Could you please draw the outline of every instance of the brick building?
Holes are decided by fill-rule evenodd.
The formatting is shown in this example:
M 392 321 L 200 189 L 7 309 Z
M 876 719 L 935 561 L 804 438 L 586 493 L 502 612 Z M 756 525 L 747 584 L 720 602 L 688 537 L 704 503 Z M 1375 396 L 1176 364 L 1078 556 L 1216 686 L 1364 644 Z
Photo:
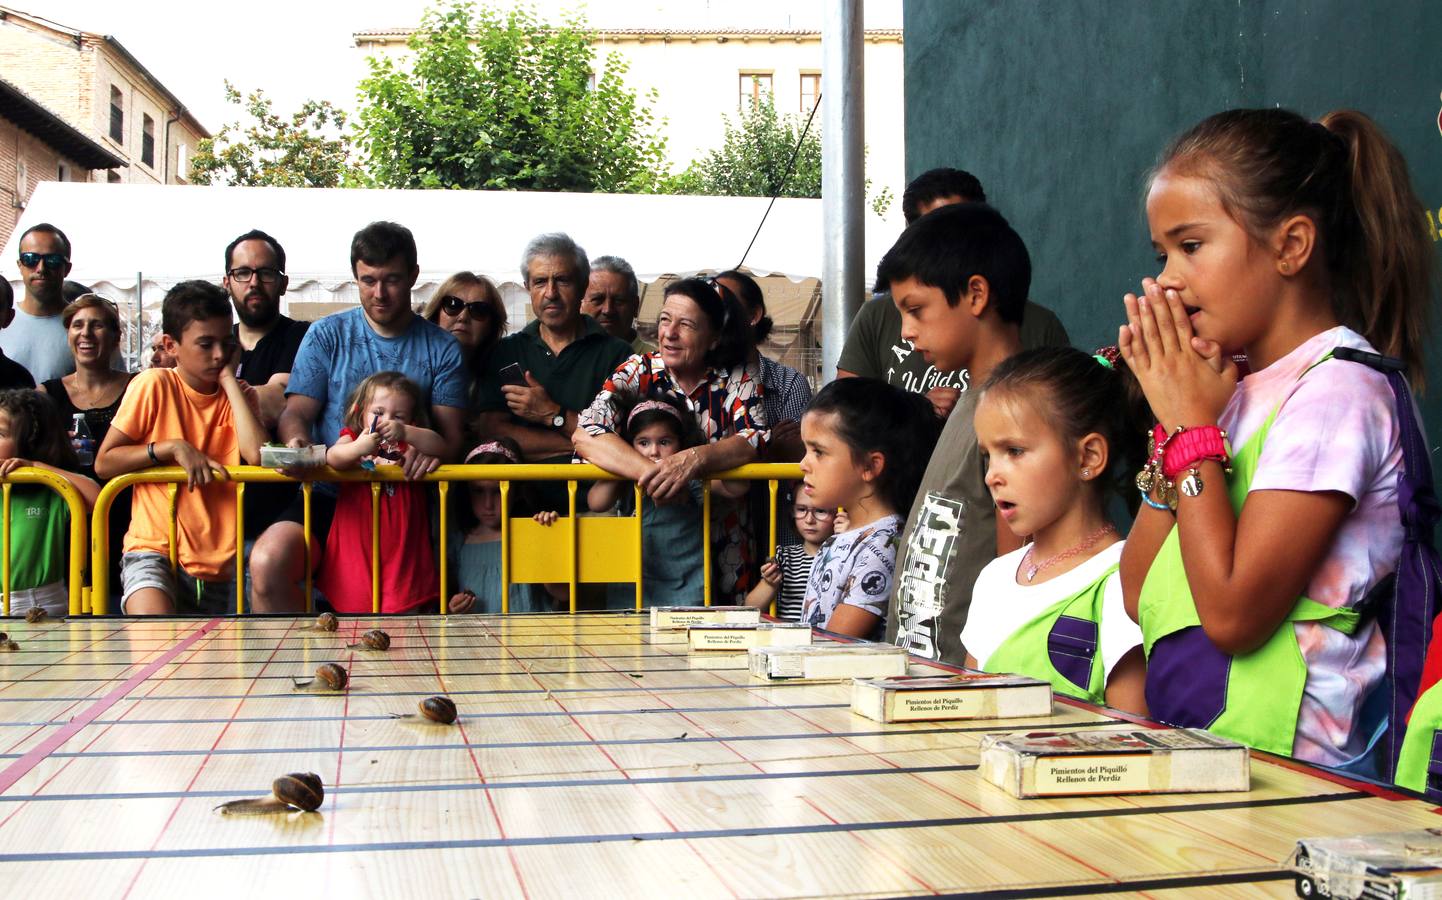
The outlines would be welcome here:
M 90 180 L 129 183 L 182 184 L 199 139 L 211 136 L 182 103 L 113 36 L 80 31 L 16 9 L 0 5 L 0 70 L 8 81 L 120 160 L 118 167 L 90 169 Z
M 0 78 L 0 245 L 10 236 L 36 184 L 42 181 L 89 181 L 97 172 L 103 180 L 107 172 L 124 165 L 124 161 L 68 123 L 57 114 L 8 81 Z

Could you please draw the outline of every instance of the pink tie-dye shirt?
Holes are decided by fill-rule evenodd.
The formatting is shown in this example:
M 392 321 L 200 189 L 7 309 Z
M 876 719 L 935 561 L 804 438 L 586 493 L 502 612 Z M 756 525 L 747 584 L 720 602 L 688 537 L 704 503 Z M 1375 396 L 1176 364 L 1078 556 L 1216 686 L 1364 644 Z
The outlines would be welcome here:
M 1260 428 L 1274 409 L 1280 408 L 1263 448 L 1249 492 L 1279 490 L 1314 492 L 1333 491 L 1348 495 L 1355 504 L 1307 587 L 1306 597 L 1332 607 L 1353 606 L 1398 565 L 1403 537 L 1397 502 L 1397 482 L 1403 462 L 1392 392 L 1384 375 L 1359 363 L 1331 360 L 1306 371 L 1333 347 L 1343 346 L 1375 351 L 1360 334 L 1340 326 L 1314 336 L 1280 360 L 1244 379 L 1221 416 L 1219 425 L 1227 431 L 1233 451 L 1241 448 Z M 1385 643 L 1374 622 L 1367 622 L 1352 637 L 1315 622 L 1293 624 L 1308 672 L 1292 751 L 1297 758 L 1328 765 L 1342 764 L 1365 750 L 1370 734 L 1358 733 L 1357 722 L 1363 701 L 1384 675 Z

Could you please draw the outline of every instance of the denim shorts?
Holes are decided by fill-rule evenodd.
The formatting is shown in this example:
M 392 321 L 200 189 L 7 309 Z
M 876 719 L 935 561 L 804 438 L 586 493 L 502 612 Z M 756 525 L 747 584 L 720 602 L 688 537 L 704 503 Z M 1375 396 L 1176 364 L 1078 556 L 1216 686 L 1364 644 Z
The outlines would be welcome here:
M 168 555 L 150 552 L 127 552 L 121 558 L 122 613 L 126 613 L 125 602 L 136 591 L 147 588 L 159 589 L 172 599 L 179 615 L 223 615 L 235 612 L 235 584 L 234 580 L 212 581 L 198 579 L 185 572 L 183 568 L 172 569 Z

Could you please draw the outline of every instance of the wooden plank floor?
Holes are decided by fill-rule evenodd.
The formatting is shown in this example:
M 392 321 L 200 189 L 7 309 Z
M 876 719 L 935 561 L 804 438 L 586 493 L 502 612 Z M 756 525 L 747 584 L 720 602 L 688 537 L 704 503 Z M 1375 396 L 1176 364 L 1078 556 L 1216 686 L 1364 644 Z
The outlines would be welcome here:
M 630 615 L 346 619 L 338 636 L 305 631 L 310 619 L 84 620 L 46 624 L 0 623 L 23 648 L 0 656 L 0 883 L 26 897 L 274 896 L 625 897 L 894 896 L 1007 892 L 1002 895 L 1289 896 L 1292 882 L 1275 868 L 1298 837 L 1438 826 L 1434 808 L 1257 758 L 1251 793 L 1017 801 L 976 776 L 977 742 L 990 731 L 1114 722 L 1098 712 L 1059 703 L 1049 719 L 883 725 L 850 714 L 846 685 L 760 685 L 740 669 L 693 668 L 683 645 L 651 645 L 646 618 Z M 320 813 L 223 818 L 212 808 L 228 799 L 266 795 L 274 777 L 294 770 L 320 773 L 328 794 Z M 453 728 L 388 717 L 435 693 L 453 697 L 462 718 Z M 343 694 L 296 691 L 290 680 L 332 660 L 349 668 L 352 684 Z M 344 647 L 369 627 L 384 627 L 395 641 L 387 654 Z

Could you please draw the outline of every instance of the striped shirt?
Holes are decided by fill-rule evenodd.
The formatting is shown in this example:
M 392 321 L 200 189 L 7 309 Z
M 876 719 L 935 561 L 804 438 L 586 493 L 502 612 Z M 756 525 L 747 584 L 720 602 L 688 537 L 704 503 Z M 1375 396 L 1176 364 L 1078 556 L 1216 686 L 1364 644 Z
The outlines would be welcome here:
M 807 555 L 803 544 L 777 547 L 776 557 L 782 573 L 782 582 L 777 597 L 777 617 L 786 621 L 800 621 L 807 586 L 815 557 Z

